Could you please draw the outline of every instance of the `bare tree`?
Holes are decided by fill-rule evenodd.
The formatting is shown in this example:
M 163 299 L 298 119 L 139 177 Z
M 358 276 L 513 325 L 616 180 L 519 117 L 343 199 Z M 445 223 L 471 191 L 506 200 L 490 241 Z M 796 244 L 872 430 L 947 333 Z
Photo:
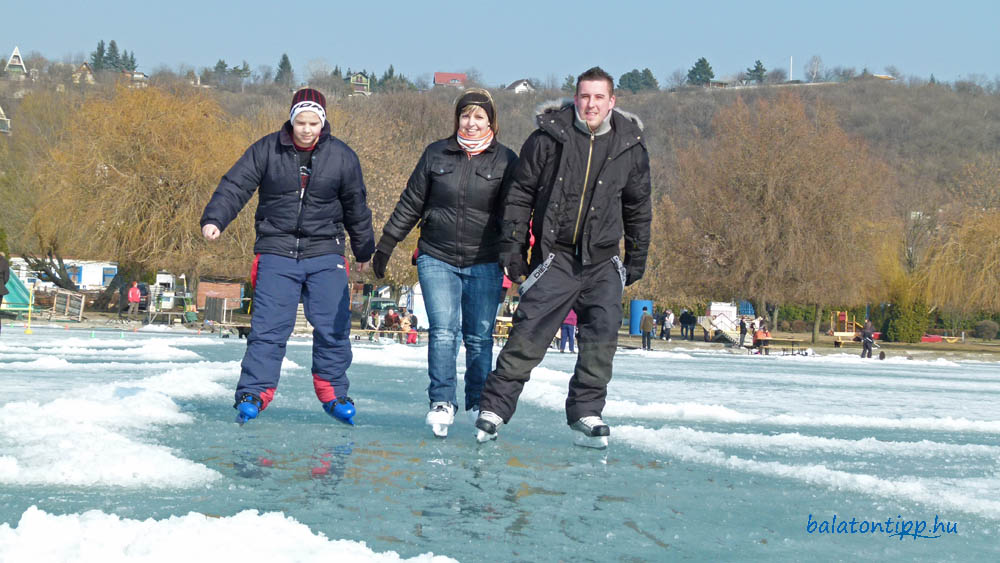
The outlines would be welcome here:
M 819 55 L 813 55 L 807 62 L 804 67 L 804 74 L 809 82 L 819 82 L 823 75 L 824 69 L 822 60 Z
M 198 222 L 203 208 L 219 179 L 246 146 L 261 133 L 252 123 L 229 119 L 205 91 L 188 89 L 185 95 L 172 95 L 156 88 L 131 89 L 119 85 L 111 98 L 93 97 L 84 102 L 62 135 L 49 150 L 50 166 L 36 167 L 34 182 L 41 186 L 39 203 L 31 227 L 43 240 L 58 241 L 64 251 L 80 256 L 97 256 L 115 259 L 127 270 L 167 268 L 177 272 L 245 275 L 254 240 L 252 214 L 244 214 L 226 229 L 226 237 L 217 245 L 207 246 L 201 238 Z
M 687 71 L 679 68 L 673 71 L 665 80 L 665 85 L 667 89 L 674 89 L 682 87 L 687 83 Z
M 965 313 L 980 311 L 1000 312 L 1000 294 L 997 290 L 997 281 L 1000 277 L 1000 245 L 996 244 L 1000 237 L 1000 211 L 993 209 L 986 211 L 975 211 L 964 214 L 961 224 L 931 250 L 927 266 L 923 273 L 923 295 L 927 302 Z
M 801 97 L 785 93 L 772 102 L 760 99 L 751 108 L 740 100 L 719 112 L 713 123 L 714 136 L 678 152 L 678 182 L 686 188 L 678 194 L 678 205 L 692 222 L 691 240 L 678 246 L 688 255 L 679 261 L 692 267 L 691 276 L 702 280 L 707 296 L 727 298 L 744 295 L 774 311 L 781 302 L 814 303 L 818 311 L 825 304 L 860 304 L 877 290 L 880 260 L 885 252 L 895 251 L 893 224 L 882 211 L 893 181 L 885 166 L 871 157 L 865 144 L 850 140 L 839 126 L 834 111 L 820 105 L 807 111 Z
M 787 72 L 782 68 L 776 68 L 769 70 L 766 76 L 765 82 L 769 84 L 779 84 L 787 81 Z

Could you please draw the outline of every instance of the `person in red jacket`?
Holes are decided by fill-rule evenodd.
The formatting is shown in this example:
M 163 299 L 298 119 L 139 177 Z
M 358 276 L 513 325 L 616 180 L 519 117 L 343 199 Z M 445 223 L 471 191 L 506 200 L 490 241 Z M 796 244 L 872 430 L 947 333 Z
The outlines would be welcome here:
M 141 293 L 137 282 L 133 280 L 132 285 L 127 294 L 128 304 L 128 318 L 131 319 L 133 315 L 138 313 L 138 309 L 141 298 Z

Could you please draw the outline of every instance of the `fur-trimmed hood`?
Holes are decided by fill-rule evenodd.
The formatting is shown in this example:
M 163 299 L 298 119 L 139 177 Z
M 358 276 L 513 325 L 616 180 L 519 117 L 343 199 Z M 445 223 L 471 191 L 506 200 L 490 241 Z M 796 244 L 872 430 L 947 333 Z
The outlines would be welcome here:
M 566 143 L 569 139 L 568 132 L 575 128 L 576 110 L 572 97 L 558 100 L 553 100 L 540 104 L 536 109 L 536 122 L 540 130 L 551 136 L 560 143 Z M 610 153 L 616 155 L 633 146 L 638 145 L 645 147 L 645 141 L 642 134 L 643 124 L 639 118 L 635 115 L 615 107 L 610 115 L 612 127 L 616 132 L 616 140 Z
M 558 99 L 548 100 L 538 105 L 535 110 L 536 116 L 536 120 L 540 122 L 542 117 L 546 112 L 562 110 L 568 106 L 574 106 L 574 97 L 564 97 Z M 630 121 L 637 126 L 640 131 L 644 130 L 644 124 L 638 116 L 630 112 L 623 110 L 616 106 L 612 111 L 620 115 Z

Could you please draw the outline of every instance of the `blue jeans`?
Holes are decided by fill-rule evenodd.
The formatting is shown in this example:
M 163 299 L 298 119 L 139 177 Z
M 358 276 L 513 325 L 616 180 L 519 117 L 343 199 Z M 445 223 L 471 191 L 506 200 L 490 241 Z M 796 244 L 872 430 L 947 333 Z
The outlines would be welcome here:
M 498 262 L 490 262 L 464 267 L 456 267 L 422 253 L 417 259 L 418 277 L 422 290 L 429 326 L 428 365 L 430 381 L 428 393 L 430 402 L 449 402 L 458 407 L 456 390 L 458 345 L 460 337 L 466 348 L 465 409 L 478 408 L 480 397 L 486 378 L 492 368 L 493 330 L 501 293 L 502 275 Z
M 560 351 L 565 351 L 566 345 L 568 343 L 570 353 L 574 353 L 574 340 L 576 325 L 563 324 L 561 328 Z

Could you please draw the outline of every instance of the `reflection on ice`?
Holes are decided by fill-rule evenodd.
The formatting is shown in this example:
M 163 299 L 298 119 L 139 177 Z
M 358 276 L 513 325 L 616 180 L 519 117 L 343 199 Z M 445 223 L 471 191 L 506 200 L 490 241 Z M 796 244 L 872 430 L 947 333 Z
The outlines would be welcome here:
M 147 553 L 151 560 L 219 560 L 233 557 L 233 546 L 254 537 L 254 560 L 358 559 L 367 561 L 432 560 L 431 552 L 468 560 L 667 560 L 923 558 L 993 559 L 1000 530 L 1000 374 L 994 362 L 891 358 L 880 363 L 845 354 L 809 357 L 755 357 L 699 345 L 667 352 L 620 351 L 603 416 L 612 425 L 611 446 L 603 453 L 573 447 L 562 411 L 576 355 L 552 353 L 533 372 L 514 417 L 493 444 L 477 445 L 471 423 L 459 416 L 446 441 L 433 438 L 423 421 L 427 408 L 427 347 L 354 341 L 350 393 L 358 405 L 357 427 L 334 424 L 322 410 L 311 389 L 311 340 L 295 338 L 289 344 L 276 399 L 258 419 L 240 428 L 232 422 L 232 394 L 246 342 L 209 335 L 69 331 L 43 328 L 30 337 L 5 331 L 0 342 L 0 373 L 6 393 L 0 396 L 0 560 L 88 559 L 99 544 L 105 560 Z M 961 521 L 960 534 L 938 544 L 877 546 L 870 541 L 819 542 L 802 531 L 807 515 L 822 512 L 869 518 L 896 514 Z

